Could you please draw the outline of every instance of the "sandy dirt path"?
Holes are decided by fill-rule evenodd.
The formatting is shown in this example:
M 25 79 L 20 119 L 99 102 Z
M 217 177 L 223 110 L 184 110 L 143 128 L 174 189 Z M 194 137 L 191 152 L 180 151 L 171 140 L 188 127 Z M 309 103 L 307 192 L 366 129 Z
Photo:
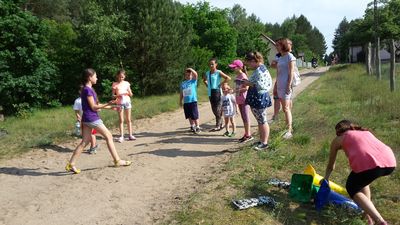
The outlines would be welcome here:
M 0 225 L 11 225 L 67 225 L 74 224 L 89 225 L 102 224 L 109 225 L 154 224 L 166 218 L 172 210 L 177 209 L 182 201 L 208 181 L 214 172 L 229 159 L 231 152 L 239 146 L 236 139 L 222 137 L 223 131 L 217 132 L 207 132 L 215 123 L 209 103 L 199 104 L 200 120 L 203 132 L 197 135 L 188 132 L 188 122 L 184 119 L 182 110 L 162 114 L 153 118 L 134 121 L 134 130 L 137 140 L 120 143 L 116 143 L 117 150 L 122 158 L 132 160 L 134 164 L 130 167 L 118 168 L 112 167 L 111 157 L 108 152 L 104 140 L 99 140 L 100 149 L 96 155 L 82 154 L 78 161 L 77 166 L 82 169 L 82 174 L 74 175 L 64 172 L 64 167 L 78 141 L 36 149 L 18 158 L 0 162 Z M 301 85 L 295 88 L 296 95 L 300 92 L 324 72 L 326 67 L 305 71 Z M 244 130 L 240 118 L 236 117 L 238 128 L 238 139 Z M 252 116 L 252 132 L 256 131 L 255 121 Z M 273 114 L 270 106 L 268 116 Z

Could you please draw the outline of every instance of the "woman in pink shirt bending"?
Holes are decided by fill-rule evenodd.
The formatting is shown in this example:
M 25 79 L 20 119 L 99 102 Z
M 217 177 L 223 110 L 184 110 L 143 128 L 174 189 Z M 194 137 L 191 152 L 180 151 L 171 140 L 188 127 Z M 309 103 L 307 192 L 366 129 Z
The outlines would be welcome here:
M 352 171 L 348 177 L 346 184 L 346 188 L 349 195 L 365 212 L 369 224 L 374 224 L 374 221 L 381 225 L 387 224 L 375 207 L 371 200 L 371 196 L 369 184 L 377 178 L 391 174 L 394 170 L 396 166 L 396 160 L 392 150 L 386 145 L 379 140 L 370 132 L 365 128 L 363 128 L 347 120 L 342 120 L 335 127 L 337 136 L 334 138 L 331 144 L 329 161 L 326 170 L 325 179 L 329 179 L 331 173 L 335 167 L 336 156 L 339 149 L 343 149 L 348 159 Z

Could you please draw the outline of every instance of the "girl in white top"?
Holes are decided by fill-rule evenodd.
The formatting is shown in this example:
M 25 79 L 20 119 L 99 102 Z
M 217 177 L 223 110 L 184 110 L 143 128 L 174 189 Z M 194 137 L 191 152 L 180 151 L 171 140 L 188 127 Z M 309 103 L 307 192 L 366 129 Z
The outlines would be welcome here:
M 130 140 L 137 140 L 132 134 L 131 111 L 132 106 L 131 101 L 132 93 L 129 82 L 125 81 L 126 75 L 124 70 L 119 70 L 116 75 L 116 82 L 113 82 L 112 87 L 112 91 L 113 97 L 117 98 L 117 104 L 121 106 L 118 108 L 119 122 L 120 138 L 116 139 L 120 143 L 124 141 L 124 130 L 123 132 L 124 124 L 123 126 L 124 120 L 124 114 L 125 117 L 129 135 L 128 138 Z

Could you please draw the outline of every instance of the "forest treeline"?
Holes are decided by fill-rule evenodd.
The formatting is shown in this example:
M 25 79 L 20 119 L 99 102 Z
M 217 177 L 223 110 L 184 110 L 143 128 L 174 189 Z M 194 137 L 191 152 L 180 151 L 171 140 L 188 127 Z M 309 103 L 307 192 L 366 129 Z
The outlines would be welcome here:
M 333 42 L 333 46 L 334 52 L 332 53 L 337 55 L 341 63 L 345 63 L 349 62 L 349 48 L 355 46 L 361 46 L 367 49 L 366 45 L 370 43 L 374 44 L 376 37 L 380 37 L 383 43 L 381 47 L 390 51 L 388 41 L 392 39 L 396 40 L 396 57 L 400 58 L 400 0 L 376 0 L 376 5 L 374 5 L 374 1 L 368 3 L 363 18 L 360 18 L 349 21 L 344 17 L 335 31 Z M 365 51 L 361 51 L 357 57 L 357 62 L 365 62 Z
M 77 97 L 81 71 L 87 67 L 95 68 L 100 78 L 96 90 L 103 101 L 111 97 L 111 84 L 118 69 L 125 68 L 135 96 L 155 95 L 176 92 L 183 77 L 184 68 L 190 66 L 203 73 L 207 67 L 208 60 L 213 56 L 219 59 L 220 69 L 227 70 L 228 62 L 237 57 L 243 57 L 246 52 L 256 50 L 265 54 L 270 50 L 259 38 L 260 33 L 264 33 L 274 38 L 287 37 L 293 40 L 295 54 L 302 52 L 307 59 L 316 56 L 322 59 L 327 48 L 324 38 L 320 31 L 310 23 L 305 16 L 290 16 L 281 24 L 264 23 L 254 14 L 248 15 L 245 9 L 238 5 L 225 9 L 215 8 L 207 2 L 200 2 L 196 4 L 183 4 L 170 0 L 0 0 L 0 102 L 5 114 L 17 115 L 26 113 L 33 109 L 59 106 L 70 103 Z

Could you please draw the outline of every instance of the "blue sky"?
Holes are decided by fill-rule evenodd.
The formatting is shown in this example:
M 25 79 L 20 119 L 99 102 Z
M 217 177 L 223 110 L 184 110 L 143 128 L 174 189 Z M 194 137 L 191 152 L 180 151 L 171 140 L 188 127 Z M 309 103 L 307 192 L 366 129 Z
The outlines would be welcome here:
M 344 17 L 346 17 L 348 21 L 358 18 L 362 18 L 368 3 L 373 0 L 336 0 L 332 1 L 328 0 L 286 0 L 282 1 L 260 0 L 244 0 L 240 1 L 236 0 L 206 0 L 213 6 L 219 8 L 230 8 L 235 4 L 241 5 L 246 11 L 248 15 L 253 13 L 260 18 L 263 23 L 277 23 L 281 24 L 285 19 L 294 15 L 299 16 L 302 14 L 310 21 L 311 25 L 317 27 L 320 32 L 324 35 L 327 46 L 327 54 L 329 54 L 332 50 L 331 46 L 335 30 Z M 200 0 L 177 0 L 182 3 L 196 3 Z

